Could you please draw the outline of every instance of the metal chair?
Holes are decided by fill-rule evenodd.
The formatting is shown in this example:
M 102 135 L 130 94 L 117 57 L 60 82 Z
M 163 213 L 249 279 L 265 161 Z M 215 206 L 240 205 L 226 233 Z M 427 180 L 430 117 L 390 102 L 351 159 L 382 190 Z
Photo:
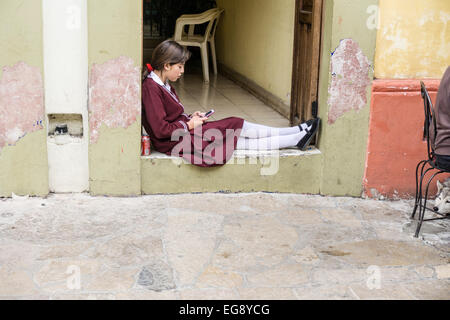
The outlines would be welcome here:
M 426 207 L 430 182 L 441 173 L 450 173 L 450 170 L 439 167 L 436 163 L 436 156 L 434 153 L 434 141 L 431 141 L 430 130 L 431 123 L 433 122 L 434 135 L 433 136 L 435 139 L 437 130 L 435 112 L 429 95 L 424 83 L 421 80 L 421 95 L 424 102 L 424 112 L 425 116 L 423 136 L 427 142 L 427 159 L 420 161 L 416 168 L 416 188 L 415 203 L 411 218 L 414 219 L 418 207 L 419 209 L 418 223 L 415 234 L 416 239 L 419 235 L 422 224 L 425 221 L 438 220 L 448 218 L 446 214 L 439 213 L 430 208 Z M 438 170 L 427 181 L 424 197 L 423 196 L 422 188 L 424 179 L 428 172 L 434 171 L 432 170 Z M 439 216 L 439 217 L 425 219 L 425 211 L 428 210 Z M 419 168 L 420 170 L 420 182 L 419 179 Z M 429 167 L 425 170 L 428 165 Z

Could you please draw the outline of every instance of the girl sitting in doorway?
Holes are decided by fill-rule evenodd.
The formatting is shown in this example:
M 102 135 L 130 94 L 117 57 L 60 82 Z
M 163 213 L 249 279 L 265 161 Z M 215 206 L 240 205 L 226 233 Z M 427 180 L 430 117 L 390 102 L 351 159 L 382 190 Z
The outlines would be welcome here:
M 142 123 L 151 140 L 153 148 L 158 151 L 169 155 L 182 157 L 191 163 L 203 167 L 223 165 L 230 159 L 233 154 L 234 150 L 272 150 L 284 148 L 295 147 L 305 150 L 319 130 L 320 118 L 315 118 L 294 127 L 275 128 L 249 122 L 239 117 L 230 117 L 216 121 L 209 121 L 205 113 L 197 111 L 190 115 L 186 114 L 183 106 L 174 89 L 169 83 L 177 81 L 184 72 L 184 64 L 190 57 L 190 52 L 185 48 L 174 41 L 166 40 L 157 46 L 153 52 L 152 61 L 142 86 L 142 100 L 143 104 Z

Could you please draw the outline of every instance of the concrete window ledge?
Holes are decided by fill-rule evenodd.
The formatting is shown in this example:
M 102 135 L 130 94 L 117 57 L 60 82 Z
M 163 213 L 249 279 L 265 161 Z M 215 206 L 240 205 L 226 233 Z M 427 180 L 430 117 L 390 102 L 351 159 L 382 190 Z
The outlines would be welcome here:
M 166 194 L 208 192 L 266 192 L 305 193 L 318 194 L 320 190 L 320 183 L 323 159 L 321 151 L 314 147 L 304 152 L 297 149 L 287 149 L 272 151 L 247 151 L 239 150 L 235 151 L 232 158 L 223 166 L 205 168 L 192 165 L 180 157 L 174 157 L 153 151 L 150 156 L 141 156 L 141 182 L 142 194 Z
M 284 157 L 293 157 L 300 156 L 317 155 L 322 153 L 319 149 L 313 147 L 305 151 L 302 151 L 298 149 L 286 149 L 271 151 L 265 151 L 243 150 L 238 150 L 234 151 L 233 157 L 229 160 L 231 161 L 235 158 L 246 158 L 269 157 L 277 157 L 275 156 Z M 179 160 L 177 159 L 183 160 L 185 164 L 190 164 L 180 157 L 170 156 L 153 150 L 150 156 L 141 156 L 141 159 L 162 159 Z

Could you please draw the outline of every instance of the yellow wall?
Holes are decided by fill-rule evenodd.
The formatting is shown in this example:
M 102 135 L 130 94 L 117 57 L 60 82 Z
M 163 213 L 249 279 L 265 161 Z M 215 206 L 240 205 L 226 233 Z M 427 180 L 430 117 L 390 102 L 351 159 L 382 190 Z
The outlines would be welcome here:
M 290 105 L 291 80 L 292 74 L 295 0 L 217 0 L 218 7 L 225 9 L 218 27 L 216 39 L 217 53 L 219 62 L 223 64 L 256 83 L 282 100 L 285 104 Z
M 380 78 L 441 78 L 446 68 L 450 63 L 450 0 L 380 0 L 380 25 L 377 36 L 375 67 L 375 77 Z

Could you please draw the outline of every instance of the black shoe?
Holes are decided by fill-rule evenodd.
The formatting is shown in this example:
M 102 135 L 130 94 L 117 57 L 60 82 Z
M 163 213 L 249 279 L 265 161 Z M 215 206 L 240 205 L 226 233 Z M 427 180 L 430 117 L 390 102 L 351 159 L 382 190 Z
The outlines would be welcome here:
M 312 139 L 317 133 L 319 128 L 320 122 L 320 118 L 316 118 L 311 120 L 313 121 L 311 130 L 306 129 L 307 132 L 305 136 L 301 139 L 297 145 L 297 147 L 304 152 L 309 145 L 312 140 Z
M 315 120 L 315 118 L 311 119 L 305 122 L 298 125 L 298 126 L 300 130 L 300 131 L 304 131 L 306 129 L 303 129 L 301 125 L 304 124 L 308 125 L 306 126 L 308 127 L 312 126 Z

